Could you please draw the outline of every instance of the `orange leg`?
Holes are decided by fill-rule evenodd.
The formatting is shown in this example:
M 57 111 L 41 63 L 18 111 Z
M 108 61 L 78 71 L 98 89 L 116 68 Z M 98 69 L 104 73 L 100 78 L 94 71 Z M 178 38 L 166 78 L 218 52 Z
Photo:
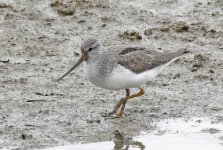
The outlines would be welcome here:
M 133 98 L 138 97 L 144 94 L 144 91 L 141 87 L 140 90 L 138 93 L 131 95 L 130 96 L 130 92 L 129 89 L 126 89 L 126 97 L 120 99 L 120 100 L 116 105 L 111 113 L 108 113 L 111 115 L 116 113 L 120 108 L 121 107 L 121 109 L 119 113 L 117 115 L 120 117 L 122 117 L 124 113 L 124 109 L 126 104 L 128 100 Z M 122 107 L 120 106 L 122 105 Z
M 124 102 L 127 96 L 128 97 L 130 94 L 130 90 L 128 89 L 126 89 L 126 97 L 119 99 L 121 100 L 117 103 L 112 111 L 112 112 L 109 113 L 109 115 L 115 114 L 119 109 Z
M 128 99 L 127 98 L 123 101 L 122 106 L 122 107 L 120 105 L 119 109 L 121 107 L 121 109 L 117 115 L 119 117 L 123 117 L 123 114 L 125 117 L 124 110 L 124 109 Z M 130 90 L 128 89 L 126 89 L 126 97 L 129 97 L 130 95 Z

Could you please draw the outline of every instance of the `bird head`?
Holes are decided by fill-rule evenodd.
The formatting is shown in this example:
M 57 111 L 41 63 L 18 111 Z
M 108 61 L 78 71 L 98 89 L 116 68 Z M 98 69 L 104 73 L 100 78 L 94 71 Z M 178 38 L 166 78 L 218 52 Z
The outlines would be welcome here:
M 63 75 L 59 78 L 56 80 L 58 81 L 62 79 L 67 75 L 73 70 L 77 67 L 83 62 L 88 60 L 89 56 L 91 56 L 93 53 L 97 53 L 97 49 L 99 49 L 101 45 L 100 41 L 97 39 L 91 38 L 87 38 L 89 39 L 84 40 L 82 44 L 81 45 L 81 56 L 78 61 L 74 64 L 72 68 L 71 68 Z

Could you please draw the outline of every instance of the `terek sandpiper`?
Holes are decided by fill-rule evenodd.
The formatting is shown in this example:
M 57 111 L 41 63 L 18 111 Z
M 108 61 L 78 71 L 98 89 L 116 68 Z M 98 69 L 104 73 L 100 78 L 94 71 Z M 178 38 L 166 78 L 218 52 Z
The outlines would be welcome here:
M 141 86 L 148 81 L 152 80 L 155 77 L 166 67 L 180 56 L 187 52 L 183 50 L 172 52 L 158 52 L 150 50 L 144 47 L 130 46 L 121 45 L 119 46 L 104 47 L 98 39 L 90 38 L 82 42 L 81 49 L 82 54 L 78 61 L 74 65 L 74 66 L 63 75 L 57 81 L 62 79 L 83 62 L 85 61 L 86 75 L 87 79 L 92 83 L 97 86 L 110 90 L 119 90 L 126 89 L 126 96 L 117 103 L 114 108 L 109 114 L 110 115 L 117 113 L 120 118 L 124 115 L 124 110 L 127 100 L 140 96 L 144 94 L 144 90 Z M 135 94 L 130 95 L 130 88 L 139 88 L 139 92 Z M 119 113 L 116 112 L 120 109 Z

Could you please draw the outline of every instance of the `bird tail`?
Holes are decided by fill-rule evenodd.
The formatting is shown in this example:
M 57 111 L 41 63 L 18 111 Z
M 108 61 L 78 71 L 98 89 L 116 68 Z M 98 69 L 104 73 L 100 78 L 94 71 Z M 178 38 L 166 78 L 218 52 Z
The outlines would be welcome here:
M 182 55 L 189 53 L 189 50 L 185 49 L 183 49 L 173 52 L 167 54 L 167 58 L 170 60 L 171 60 Z

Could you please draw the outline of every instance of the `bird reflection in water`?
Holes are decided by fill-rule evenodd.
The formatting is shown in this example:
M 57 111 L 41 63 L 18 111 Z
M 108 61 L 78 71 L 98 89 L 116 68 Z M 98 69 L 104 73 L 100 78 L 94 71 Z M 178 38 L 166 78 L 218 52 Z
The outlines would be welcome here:
M 121 133 L 117 130 L 114 132 L 115 136 L 113 141 L 115 145 L 114 148 L 114 150 L 128 150 L 130 146 L 131 146 L 141 149 L 139 150 L 144 150 L 145 148 L 145 147 L 142 142 L 134 141 L 132 138 L 128 137 L 124 137 L 126 136 L 122 133 Z

